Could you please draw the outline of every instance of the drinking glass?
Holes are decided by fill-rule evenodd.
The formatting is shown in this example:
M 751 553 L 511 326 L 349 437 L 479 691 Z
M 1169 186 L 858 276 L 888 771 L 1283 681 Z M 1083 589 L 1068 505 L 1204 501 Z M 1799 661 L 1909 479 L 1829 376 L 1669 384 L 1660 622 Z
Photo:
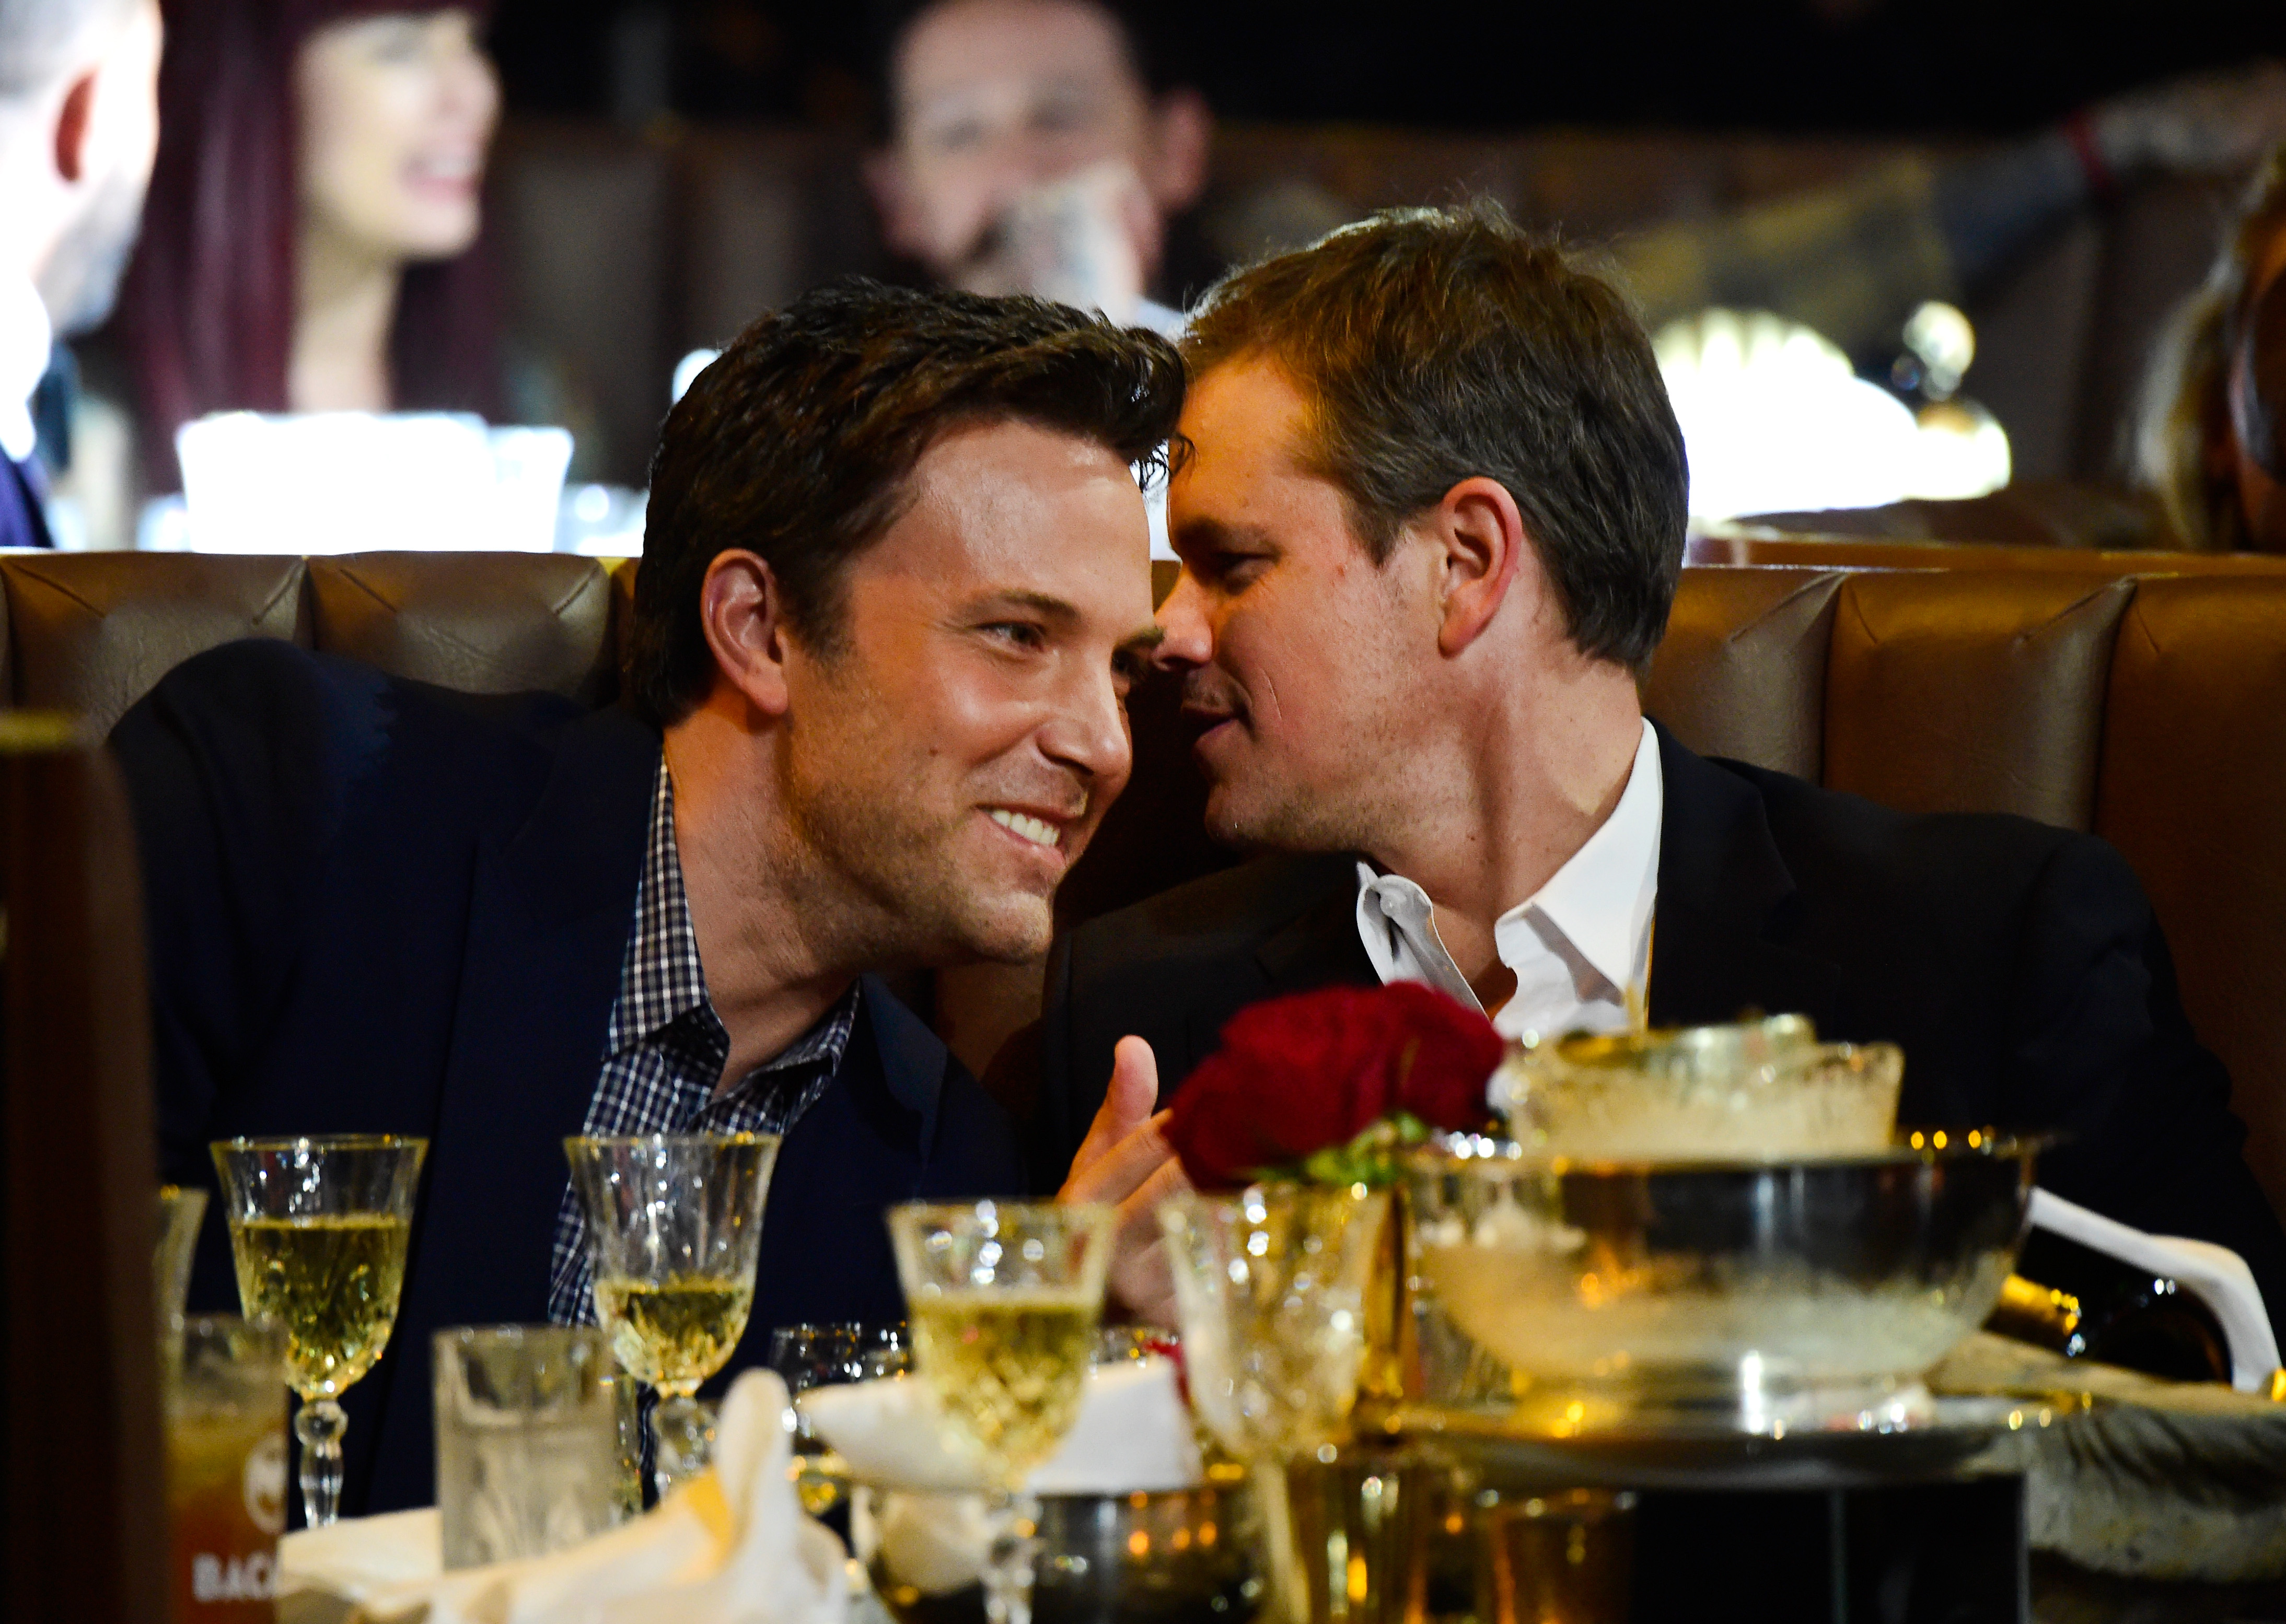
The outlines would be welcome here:
M 287 1382 L 303 1400 L 293 1427 L 303 1447 L 299 1479 L 307 1521 L 313 1528 L 335 1522 L 343 1479 L 342 1440 L 347 1421 L 337 1398 L 368 1371 L 388 1345 L 398 1305 L 418 1180 L 427 1141 L 391 1135 L 219 1141 L 209 1147 L 219 1173 L 242 1305 L 248 1318 L 277 1322 L 287 1335 Z
M 1157 1211 L 1175 1288 L 1186 1381 L 1194 1408 L 1226 1449 L 1249 1463 L 1280 1461 L 1345 1438 L 1364 1355 L 1368 1283 L 1389 1212 L 1389 1194 L 1357 1186 L 1274 1185 L 1254 1186 L 1229 1197 L 1186 1195 L 1162 1204 Z
M 1415 1500 L 1399 1490 L 1404 1475 L 1345 1452 L 1367 1345 L 1368 1289 L 1389 1218 L 1390 1196 L 1365 1187 L 1282 1183 L 1251 1187 L 1231 1196 L 1184 1196 L 1158 1207 L 1180 1319 L 1186 1377 L 1193 1408 L 1219 1445 L 1249 1465 L 1260 1512 L 1274 1612 L 1294 1620 L 1322 1616 L 1328 1596 L 1356 1597 L 1364 1619 L 1406 1608 L 1405 1519 Z M 1331 1583 L 1324 1562 L 1337 1531 L 1345 1571 Z
M 619 1520 L 620 1460 L 615 1366 L 603 1332 L 595 1327 L 511 1326 L 450 1328 L 436 1333 L 432 1343 L 437 1444 L 437 1498 L 440 1517 L 444 1567 L 450 1570 L 548 1554 L 600 1534 Z
M 772 1332 L 768 1363 L 784 1380 L 790 1399 L 821 1385 L 848 1384 L 903 1373 L 910 1364 L 908 1328 L 903 1322 L 883 1324 L 842 1322 L 781 1327 Z M 839 1502 L 842 1491 L 842 1477 L 816 1432 L 808 1410 L 796 1407 L 794 1447 L 798 1460 L 797 1492 L 805 1510 L 813 1517 L 824 1515 Z
M 702 1383 L 727 1363 L 743 1335 L 751 1311 L 767 1191 L 780 1139 L 766 1134 L 652 1135 L 567 1138 L 564 1146 L 587 1223 L 597 1315 L 621 1366 L 662 1395 L 652 1419 L 658 1492 L 664 1497 L 675 1479 L 705 1467 L 712 1435 L 695 1394 Z
M 201 1189 L 167 1185 L 160 1187 L 158 1201 L 160 1228 L 154 1253 L 154 1283 L 157 1321 L 162 1338 L 185 1312 L 195 1242 L 209 1201 L 209 1193 Z
M 287 1471 L 284 1334 L 280 1327 L 228 1315 L 177 1316 L 161 1338 L 169 1542 L 169 1586 L 176 1624 L 271 1624 L 276 1579 L 276 1546 L 284 1526 Z
M 981 1202 L 960 1205 L 906 1204 L 890 1211 L 889 1223 L 911 1322 L 917 1369 L 931 1385 L 950 1429 L 974 1453 L 989 1483 L 991 1534 L 984 1574 L 988 1619 L 994 1624 L 1029 1624 L 1037 1502 L 1023 1490 L 1031 1473 L 1050 1458 L 1076 1418 L 1096 1342 L 1115 1214 L 1108 1205 Z

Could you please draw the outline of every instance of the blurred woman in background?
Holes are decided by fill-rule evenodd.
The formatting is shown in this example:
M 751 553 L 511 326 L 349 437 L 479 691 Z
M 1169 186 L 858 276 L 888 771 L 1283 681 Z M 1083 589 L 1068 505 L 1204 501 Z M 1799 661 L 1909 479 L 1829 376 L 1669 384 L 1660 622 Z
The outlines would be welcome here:
M 183 422 L 216 411 L 457 410 L 496 419 L 525 403 L 508 400 L 479 192 L 500 105 L 497 81 L 481 43 L 482 12 L 466 4 L 425 8 L 412 0 L 182 0 L 169 4 L 160 92 L 162 137 L 140 241 L 123 297 L 125 357 L 138 409 L 144 482 L 156 490 L 179 488 L 173 435 Z
M 2196 550 L 2286 552 L 2286 147 L 2280 147 L 2260 167 L 2204 285 L 2173 314 L 2157 343 L 2146 379 L 2132 448 L 2138 482 L 2156 499 L 2182 545 Z

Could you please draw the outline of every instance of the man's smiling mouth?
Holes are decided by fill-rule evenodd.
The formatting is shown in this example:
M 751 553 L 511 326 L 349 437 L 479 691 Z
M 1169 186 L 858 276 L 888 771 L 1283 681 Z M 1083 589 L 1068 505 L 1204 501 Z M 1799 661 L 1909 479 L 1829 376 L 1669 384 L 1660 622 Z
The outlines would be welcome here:
M 1002 808 L 989 809 L 988 814 L 993 820 L 1020 837 L 1049 849 L 1058 849 L 1060 843 L 1060 832 L 1053 826 L 1036 817 Z

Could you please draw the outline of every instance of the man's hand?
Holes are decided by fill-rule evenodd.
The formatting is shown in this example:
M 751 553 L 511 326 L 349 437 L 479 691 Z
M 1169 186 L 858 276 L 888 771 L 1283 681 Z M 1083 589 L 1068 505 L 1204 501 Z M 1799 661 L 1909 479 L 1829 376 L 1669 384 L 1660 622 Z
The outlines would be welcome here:
M 961 282 L 975 291 L 1030 294 L 1086 310 L 1100 310 L 1121 325 L 1133 321 L 1149 268 L 1159 254 L 1159 230 L 1155 208 L 1131 165 L 1108 160 L 1032 188 L 1017 196 L 989 227 Z
M 1110 1273 L 1110 1290 L 1140 1321 L 1171 1328 L 1176 1322 L 1171 1273 L 1154 1212 L 1160 1202 L 1192 1188 L 1160 1132 L 1167 1113 L 1152 1114 L 1159 1089 L 1155 1057 L 1147 1041 L 1132 1036 L 1121 1040 L 1115 1050 L 1115 1067 L 1103 1103 L 1076 1155 L 1059 1201 L 1114 1204 L 1118 1211 Z

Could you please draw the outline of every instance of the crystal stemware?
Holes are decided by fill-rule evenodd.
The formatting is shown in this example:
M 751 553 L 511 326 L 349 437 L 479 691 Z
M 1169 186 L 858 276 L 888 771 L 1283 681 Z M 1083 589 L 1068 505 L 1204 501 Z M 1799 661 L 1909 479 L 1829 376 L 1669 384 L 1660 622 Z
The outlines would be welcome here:
M 912 1327 L 915 1362 L 956 1436 L 974 1451 L 989 1487 L 990 1539 L 984 1574 L 988 1618 L 994 1624 L 1029 1624 L 1037 1507 L 1024 1487 L 1032 1472 L 1049 1459 L 1076 1419 L 1096 1343 L 1115 1215 L 1109 1206 L 985 1202 L 958 1205 L 909 1204 L 891 1210 L 889 1221 Z
M 567 1138 L 564 1147 L 586 1220 L 598 1318 L 623 1369 L 657 1389 L 661 1400 L 652 1417 L 657 1488 L 663 1496 L 675 1481 L 705 1467 L 712 1441 L 696 1393 L 703 1382 L 727 1364 L 745 1331 L 752 1306 L 767 1192 L 780 1139 L 768 1134 L 652 1135 Z
M 346 1417 L 337 1399 L 371 1369 L 389 1343 L 398 1306 L 418 1180 L 427 1141 L 391 1135 L 218 1141 L 210 1148 L 221 1181 L 243 1311 L 250 1321 L 277 1322 L 286 1334 L 288 1383 L 303 1400 L 294 1424 L 302 1448 L 300 1482 L 309 1526 L 331 1525 L 338 1516 Z

